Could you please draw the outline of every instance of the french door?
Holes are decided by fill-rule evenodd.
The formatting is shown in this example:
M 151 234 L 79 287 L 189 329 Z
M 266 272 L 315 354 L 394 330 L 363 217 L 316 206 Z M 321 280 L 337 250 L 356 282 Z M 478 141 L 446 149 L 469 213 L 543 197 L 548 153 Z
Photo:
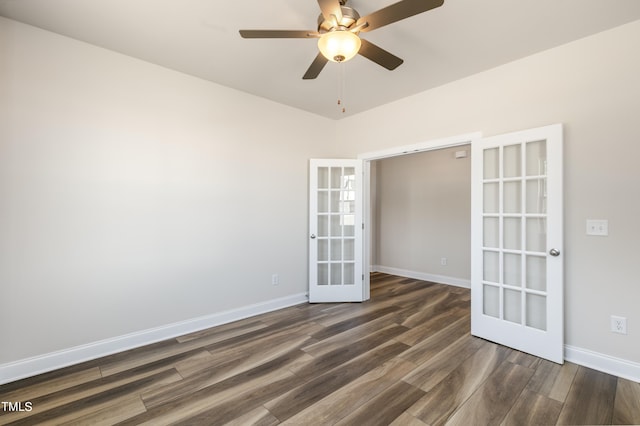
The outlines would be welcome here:
M 563 289 L 562 130 L 561 124 L 481 139 L 472 143 L 472 273 L 471 281 L 472 303 L 472 334 L 558 363 L 563 363 Z
M 322 302 L 357 302 L 363 300 L 363 284 L 364 280 L 363 269 L 363 177 L 361 160 L 311 159 L 310 164 L 310 176 L 309 265 L 309 301 L 313 303 Z

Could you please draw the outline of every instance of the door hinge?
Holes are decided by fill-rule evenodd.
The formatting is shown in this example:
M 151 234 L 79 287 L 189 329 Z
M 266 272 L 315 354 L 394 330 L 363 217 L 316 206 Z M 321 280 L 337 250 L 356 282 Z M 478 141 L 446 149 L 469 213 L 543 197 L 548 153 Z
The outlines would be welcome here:
M 366 229 L 365 228 L 365 226 L 363 222 L 362 224 L 362 230 Z
M 363 275 L 362 273 L 362 281 L 364 281 L 365 277 L 364 273 Z

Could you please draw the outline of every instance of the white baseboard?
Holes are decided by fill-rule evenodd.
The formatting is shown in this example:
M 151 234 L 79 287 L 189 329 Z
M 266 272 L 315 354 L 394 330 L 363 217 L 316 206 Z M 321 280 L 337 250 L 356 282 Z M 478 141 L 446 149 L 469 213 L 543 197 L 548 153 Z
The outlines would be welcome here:
M 582 348 L 565 345 L 565 360 L 589 368 L 620 377 L 636 382 L 640 382 L 640 363 L 630 361 L 614 357 Z
M 70 348 L 9 363 L 0 365 L 0 385 L 94 359 L 194 332 L 268 312 L 307 302 L 308 298 L 305 293 L 301 293 L 218 313 L 166 325 Z
M 381 272 L 404 277 L 421 280 L 467 288 L 470 288 L 470 280 L 453 277 L 420 272 L 401 269 L 400 268 L 388 267 L 380 265 L 371 265 L 372 272 Z

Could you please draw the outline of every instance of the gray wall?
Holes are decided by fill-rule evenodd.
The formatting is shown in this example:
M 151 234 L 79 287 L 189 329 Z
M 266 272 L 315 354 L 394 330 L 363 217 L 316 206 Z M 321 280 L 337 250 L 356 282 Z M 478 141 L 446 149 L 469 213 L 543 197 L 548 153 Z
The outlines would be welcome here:
M 373 263 L 377 270 L 385 270 L 411 276 L 429 278 L 442 281 L 449 278 L 468 283 L 470 275 L 470 147 L 466 146 L 442 149 L 379 160 L 375 162 L 375 231 Z M 468 157 L 455 159 L 455 151 L 467 151 Z M 446 265 L 441 265 L 441 258 L 447 258 Z

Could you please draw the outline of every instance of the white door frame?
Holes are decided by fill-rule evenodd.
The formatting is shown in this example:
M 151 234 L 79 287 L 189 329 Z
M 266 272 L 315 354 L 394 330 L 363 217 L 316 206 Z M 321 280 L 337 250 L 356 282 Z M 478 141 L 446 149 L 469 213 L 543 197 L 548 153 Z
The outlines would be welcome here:
M 363 271 L 365 276 L 365 280 L 363 284 L 363 300 L 368 300 L 370 297 L 370 285 L 369 272 L 371 272 L 371 255 L 372 251 L 371 242 L 372 229 L 371 216 L 371 180 L 370 165 L 371 161 L 405 155 L 470 144 L 474 140 L 482 138 L 482 132 L 478 131 L 445 138 L 435 139 L 408 145 L 400 146 L 387 149 L 359 154 L 357 158 L 363 160 L 364 180 L 363 178 L 364 204 L 363 215 L 365 226 L 363 261 Z

